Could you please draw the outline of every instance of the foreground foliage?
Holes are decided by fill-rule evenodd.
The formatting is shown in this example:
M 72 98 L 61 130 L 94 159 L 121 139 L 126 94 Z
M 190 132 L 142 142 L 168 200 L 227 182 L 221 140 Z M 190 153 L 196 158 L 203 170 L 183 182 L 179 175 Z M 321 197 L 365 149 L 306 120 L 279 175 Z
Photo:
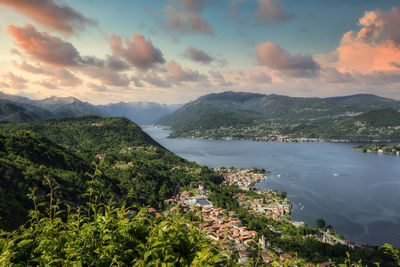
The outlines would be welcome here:
M 45 216 L 36 209 L 31 212 L 29 222 L 24 226 L 12 232 L 0 232 L 0 266 L 24 265 L 31 266 L 176 266 L 215 266 L 227 264 L 226 258 L 222 256 L 220 247 L 211 243 L 203 234 L 191 226 L 180 216 L 172 215 L 162 218 L 156 218 L 148 214 L 146 209 L 127 208 L 123 206 L 119 208 L 111 204 L 97 204 L 95 200 L 85 207 L 72 210 L 68 208 L 66 218 L 62 219 L 61 212 L 57 212 L 57 206 L 50 206 L 50 215 Z

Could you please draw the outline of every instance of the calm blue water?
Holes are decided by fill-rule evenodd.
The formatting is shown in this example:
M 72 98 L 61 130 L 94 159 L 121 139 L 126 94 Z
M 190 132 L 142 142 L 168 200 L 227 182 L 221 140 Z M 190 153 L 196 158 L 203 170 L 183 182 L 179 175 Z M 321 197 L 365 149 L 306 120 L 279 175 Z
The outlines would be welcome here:
M 400 241 L 395 240 L 400 237 L 400 157 L 391 155 L 382 155 L 353 151 L 352 147 L 356 144 L 346 143 L 280 143 L 233 140 L 167 139 L 169 132 L 160 128 L 145 128 L 144 130 L 162 145 L 171 151 L 189 160 L 212 167 L 235 167 L 239 168 L 256 167 L 263 168 L 274 173 L 255 187 L 262 189 L 274 189 L 287 192 L 289 197 L 293 204 L 292 218 L 315 226 L 315 219 L 322 218 L 335 228 L 336 232 L 343 234 L 345 238 L 361 243 L 378 245 L 388 242 L 400 248 Z

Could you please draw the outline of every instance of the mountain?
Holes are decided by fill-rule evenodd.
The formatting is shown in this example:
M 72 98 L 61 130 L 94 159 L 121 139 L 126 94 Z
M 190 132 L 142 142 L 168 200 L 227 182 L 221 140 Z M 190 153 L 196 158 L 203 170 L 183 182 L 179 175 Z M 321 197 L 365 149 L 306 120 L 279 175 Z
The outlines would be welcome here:
M 9 95 L 2 92 L 0 92 L 0 99 L 3 100 L 9 100 L 14 102 L 21 103 L 32 104 L 32 100 L 26 97 L 15 95 Z
M 25 122 L 49 118 L 74 117 L 92 115 L 98 115 L 104 117 L 125 117 L 139 124 L 153 124 L 153 123 L 177 110 L 182 105 L 168 105 L 151 102 L 123 102 L 104 105 L 94 105 L 80 100 L 73 97 L 55 97 L 55 96 L 40 100 L 32 100 L 25 97 L 13 95 L 8 95 L 0 92 L 0 100 L 5 100 L 13 102 L 14 105 L 21 106 L 27 108 L 23 105 L 30 105 L 28 111 L 34 112 L 33 114 L 28 112 L 15 114 L 8 117 L 0 117 L 0 121 L 7 122 Z M 49 114 L 38 114 L 39 109 L 32 111 L 32 106 L 39 107 L 41 111 Z
M 179 105 L 165 105 L 152 102 L 120 102 L 106 105 L 98 106 L 98 107 L 110 116 L 115 117 L 125 117 L 139 124 L 152 124 L 164 117 L 170 114 L 176 110 L 181 106 Z
M 249 93 L 233 92 L 226 92 L 218 94 L 212 94 L 198 98 L 198 99 L 185 105 L 170 115 L 158 121 L 158 124 L 180 128 L 184 125 L 190 122 L 195 121 L 204 115 L 213 113 L 224 112 L 231 112 L 247 116 L 254 119 L 267 120 L 286 122 L 293 122 L 315 120 L 319 120 L 323 121 L 330 120 L 334 120 L 349 113 L 360 112 L 366 110 L 363 107 L 351 106 L 344 104 L 320 99 L 292 97 L 276 95 L 266 95 Z
M 73 117 L 91 115 L 107 116 L 108 114 L 96 106 L 86 102 L 84 102 L 72 97 L 55 97 L 55 96 L 40 100 L 33 100 L 25 97 L 5 94 L 0 91 L 0 101 L 10 101 L 13 105 L 22 107 L 31 113 L 16 114 L 2 121 L 15 122 L 19 122 L 32 121 L 40 119 L 67 117 Z M 21 110 L 22 113 L 25 110 Z
M 32 104 L 47 110 L 51 111 L 55 117 L 73 117 L 91 115 L 96 115 L 105 116 L 106 114 L 100 109 L 94 105 L 90 104 L 86 102 L 83 102 L 73 97 L 57 97 L 53 96 L 45 99 L 39 100 L 33 100 Z
M 324 98 L 324 100 L 326 100 L 349 105 L 353 105 L 363 107 L 370 109 L 383 109 L 390 108 L 400 110 L 400 101 L 392 99 L 374 95 L 370 94 L 355 94 L 357 95 L 342 96 L 338 97 Z
M 266 95 L 247 93 L 224 92 L 224 93 L 207 95 L 185 105 L 170 115 L 158 121 L 158 124 L 172 126 L 171 137 L 199 138 L 213 138 L 218 139 L 222 138 L 249 139 L 271 141 L 297 141 L 305 138 L 311 140 L 315 139 L 334 140 L 354 139 L 367 140 L 388 140 L 386 139 L 399 140 L 397 133 L 392 133 L 388 126 L 380 125 L 374 128 L 363 129 L 364 135 L 357 134 L 357 129 L 339 131 L 333 130 L 339 127 L 350 127 L 349 122 L 356 122 L 351 118 L 376 109 L 376 107 L 397 107 L 398 101 L 371 95 L 358 95 L 343 97 L 323 99 L 317 98 L 303 98 L 274 95 Z M 373 118 L 377 121 L 385 121 L 387 116 L 397 116 L 396 109 L 386 109 L 384 113 L 379 111 L 364 115 Z M 341 122 L 346 123 L 341 126 Z M 375 133 L 380 131 L 380 135 Z
M 29 104 L 17 103 L 12 101 L 6 100 L 0 100 L 0 123 L 11 122 L 25 122 L 34 121 L 40 119 L 45 119 L 53 117 L 52 113 L 48 111 L 35 106 Z

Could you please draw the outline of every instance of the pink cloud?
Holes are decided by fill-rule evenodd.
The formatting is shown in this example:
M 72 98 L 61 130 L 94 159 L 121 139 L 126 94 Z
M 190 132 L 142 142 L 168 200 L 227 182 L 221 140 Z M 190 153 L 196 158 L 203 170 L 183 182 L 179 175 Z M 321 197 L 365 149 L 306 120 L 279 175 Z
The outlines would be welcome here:
M 3 75 L 10 87 L 14 89 L 22 89 L 26 88 L 26 83 L 27 85 L 28 80 L 20 76 L 16 75 L 11 72 L 6 73 L 8 74 Z
M 353 76 L 349 73 L 347 72 L 343 73 L 339 71 L 335 68 L 331 67 L 326 67 L 321 70 L 321 76 L 324 82 L 331 84 L 339 84 L 353 82 L 354 80 Z
M 158 87 L 165 88 L 169 88 L 171 87 L 171 83 L 168 80 L 160 78 L 158 74 L 153 72 L 152 72 L 143 77 L 142 76 L 142 80 L 147 83 Z
M 362 18 L 359 19 L 359 24 L 361 28 L 358 32 L 352 31 L 346 32 L 343 36 L 340 45 L 335 51 L 336 59 L 329 62 L 322 62 L 329 66 L 336 68 L 341 72 L 345 72 L 366 74 L 374 72 L 399 70 L 396 64 L 400 64 L 400 11 L 396 6 L 389 11 L 385 12 L 379 9 L 372 11 L 367 11 Z M 325 58 L 325 55 L 320 58 Z
M 106 86 L 102 85 L 98 85 L 93 83 L 88 83 L 87 86 L 93 90 L 95 92 L 104 92 L 109 90 Z
M 28 63 L 25 61 L 24 61 L 20 64 L 19 64 L 15 62 L 15 65 L 20 68 L 20 69 L 25 71 L 28 72 L 35 74 L 42 74 L 49 75 L 53 74 L 50 71 L 46 70 L 45 69 L 41 67 L 37 67 L 33 65 Z
M 53 89 L 51 90 L 58 89 L 58 87 L 50 82 L 46 81 L 40 81 L 35 83 L 37 84 L 48 89 Z
M 56 86 L 70 87 L 74 87 L 79 85 L 82 84 L 82 80 L 76 76 L 76 75 L 69 71 L 65 69 L 59 69 L 55 70 L 53 75 L 48 82 L 51 83 L 58 85 Z
M 277 70 L 284 74 L 288 76 L 295 77 L 311 77 L 317 75 L 320 68 L 319 64 L 315 62 L 312 56 L 298 54 L 292 55 L 280 46 L 276 44 L 269 42 L 265 42 L 256 46 L 257 54 L 257 59 L 260 64 L 267 66 L 272 69 Z
M 85 17 L 81 14 L 67 5 L 56 5 L 53 0 L 0 0 L 0 5 L 8 6 L 17 12 L 25 15 L 44 26 L 62 33 L 72 34 L 88 25 L 95 25 L 96 23 L 92 20 Z
M 8 26 L 8 31 L 15 39 L 16 43 L 22 50 L 33 58 L 37 60 L 48 64 L 60 66 L 74 66 L 78 65 L 81 59 L 78 51 L 71 43 L 65 42 L 58 37 L 54 37 L 46 33 L 41 33 L 36 30 L 34 26 L 27 24 L 22 27 L 11 25 Z
M 4 82 L 0 82 L 0 88 L 10 88 L 10 85 L 8 83 Z
M 179 83 L 180 82 L 193 82 L 198 81 L 202 79 L 206 79 L 206 77 L 198 72 L 188 68 L 182 68 L 181 65 L 173 60 L 170 60 L 166 66 L 168 73 L 168 78 L 173 82 Z
M 154 47 L 150 40 L 147 40 L 143 35 L 139 33 L 140 34 L 132 34 L 132 41 L 126 40 L 123 41 L 119 36 L 112 34 L 110 36 L 110 45 L 111 49 L 115 55 L 126 60 L 128 62 L 137 68 L 145 71 L 153 67 L 157 64 L 162 64 L 166 62 L 160 50 Z

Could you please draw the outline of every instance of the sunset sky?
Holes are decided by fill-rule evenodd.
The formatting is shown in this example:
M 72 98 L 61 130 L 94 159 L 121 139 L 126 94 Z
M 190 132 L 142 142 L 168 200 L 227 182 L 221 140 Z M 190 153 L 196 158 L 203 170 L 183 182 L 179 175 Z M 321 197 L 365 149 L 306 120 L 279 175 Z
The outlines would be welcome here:
M 124 101 L 150 101 L 170 104 L 183 103 L 213 92 L 240 91 L 310 97 L 319 97 L 369 93 L 400 99 L 400 0 L 166 0 L 137 0 L 133 1 L 111 0 L 0 0 L 0 91 L 9 94 L 16 94 L 38 99 L 53 96 L 71 96 L 96 104 Z

